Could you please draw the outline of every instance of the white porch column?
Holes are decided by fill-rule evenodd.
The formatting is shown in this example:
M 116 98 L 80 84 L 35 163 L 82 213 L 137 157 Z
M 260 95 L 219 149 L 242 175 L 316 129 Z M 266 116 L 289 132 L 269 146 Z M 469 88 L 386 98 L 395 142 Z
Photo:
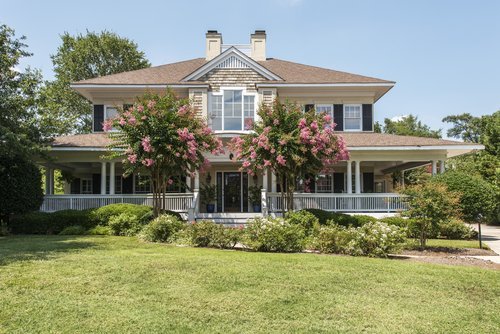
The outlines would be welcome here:
M 45 172 L 45 193 L 46 195 L 50 195 L 54 194 L 54 171 L 52 168 L 46 167 Z
M 101 194 L 104 195 L 106 194 L 106 167 L 107 163 L 105 162 L 101 162 Z
M 263 216 L 265 217 L 268 215 L 267 200 L 268 179 L 267 169 L 264 169 L 262 175 L 263 181 L 261 193 L 261 211 Z
M 115 162 L 113 161 L 111 162 L 110 163 L 110 194 L 113 195 L 115 194 Z
M 432 175 L 436 175 L 437 173 L 437 162 L 436 160 L 432 160 Z
M 193 222 L 196 220 L 197 213 L 199 212 L 199 187 L 200 183 L 199 178 L 199 171 L 196 171 L 194 177 L 194 185 L 192 190 L 193 194 L 193 203 L 192 207 L 188 210 L 188 221 Z
M 355 193 L 357 194 L 361 193 L 361 186 L 360 165 L 360 161 L 356 160 L 355 163 Z
M 347 193 L 350 194 L 352 193 L 352 164 L 350 160 L 348 161 L 347 162 Z
M 190 192 L 192 191 L 191 186 L 191 178 L 188 174 L 186 177 L 186 179 L 187 191 Z
M 276 193 L 277 191 L 277 178 L 275 173 L 271 172 L 271 192 Z
M 440 172 L 441 174 L 445 172 L 445 160 L 441 160 L 440 163 Z

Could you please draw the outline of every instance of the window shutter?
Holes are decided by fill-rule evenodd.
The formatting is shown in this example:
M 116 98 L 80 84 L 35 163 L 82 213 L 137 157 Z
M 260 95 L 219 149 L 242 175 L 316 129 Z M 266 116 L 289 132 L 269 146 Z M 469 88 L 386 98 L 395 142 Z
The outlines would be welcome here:
M 192 95 L 192 105 L 194 110 L 199 117 L 202 117 L 203 107 L 203 92 L 199 91 L 195 91 Z
M 94 132 L 102 132 L 103 130 L 104 114 L 104 105 L 94 105 L 93 120 L 93 128 Z
M 92 174 L 92 193 L 95 194 L 100 194 L 101 190 L 101 174 Z
M 72 180 L 70 187 L 70 193 L 73 194 L 79 194 L 81 193 L 80 182 L 81 184 L 81 180 L 80 178 L 76 178 Z
M 262 101 L 265 106 L 272 106 L 273 102 L 273 91 L 271 90 L 266 90 L 262 91 L 262 97 L 263 101 Z
M 125 194 L 132 194 L 133 192 L 133 176 L 131 175 L 127 176 L 129 177 L 123 178 L 122 179 L 122 193 Z
M 334 188 L 334 193 L 343 193 L 344 191 L 344 173 L 335 173 L 333 174 Z
M 333 121 L 337 124 L 335 128 L 336 131 L 342 131 L 344 130 L 343 121 L 343 104 L 335 104 L 334 107 L 334 117 Z
M 373 131 L 373 105 L 371 104 L 363 104 L 362 107 L 362 130 L 365 131 Z
M 307 112 L 312 111 L 310 110 L 314 110 L 314 104 L 306 104 L 304 107 L 304 111 Z
M 374 173 L 370 172 L 371 173 L 363 173 L 363 192 L 366 193 L 373 193 L 374 191 Z

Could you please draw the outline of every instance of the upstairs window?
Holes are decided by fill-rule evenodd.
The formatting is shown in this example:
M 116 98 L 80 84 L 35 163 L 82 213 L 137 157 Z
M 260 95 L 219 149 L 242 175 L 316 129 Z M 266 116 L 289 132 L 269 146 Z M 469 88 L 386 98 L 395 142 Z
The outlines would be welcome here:
M 212 120 L 212 130 L 237 131 L 245 130 L 249 127 L 244 125 L 247 124 L 254 119 L 255 109 L 255 95 L 248 94 L 244 94 L 243 90 L 223 90 L 223 94 L 215 94 L 211 95 L 210 110 L 210 116 Z
M 331 104 L 318 104 L 316 105 L 315 106 L 316 111 L 319 115 L 319 113 L 325 113 L 331 116 L 333 120 L 333 105 Z
M 361 131 L 362 127 L 362 106 L 359 104 L 345 104 L 344 107 L 344 131 Z
M 105 106 L 104 117 L 105 122 L 106 120 L 116 118 L 118 115 L 118 111 L 116 107 L 109 106 Z M 112 128 L 112 131 L 116 131 L 117 130 L 116 128 Z

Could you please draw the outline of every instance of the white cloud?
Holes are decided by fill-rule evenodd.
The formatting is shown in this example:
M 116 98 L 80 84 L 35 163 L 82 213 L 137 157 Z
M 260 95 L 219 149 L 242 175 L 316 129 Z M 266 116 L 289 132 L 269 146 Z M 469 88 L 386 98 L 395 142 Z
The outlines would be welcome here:
M 400 115 L 398 116 L 393 117 L 392 116 L 391 121 L 395 122 L 399 122 L 403 120 L 404 119 L 410 115 Z

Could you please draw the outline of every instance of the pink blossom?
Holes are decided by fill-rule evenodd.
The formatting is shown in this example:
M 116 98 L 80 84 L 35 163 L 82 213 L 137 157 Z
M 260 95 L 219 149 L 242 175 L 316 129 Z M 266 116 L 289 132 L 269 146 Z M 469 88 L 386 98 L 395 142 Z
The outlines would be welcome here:
M 276 161 L 277 159 L 277 161 L 280 165 L 285 166 L 286 164 L 286 159 L 284 159 L 284 157 L 280 154 L 279 156 L 278 154 Z
M 153 159 L 147 158 L 143 160 L 142 163 L 144 166 L 149 167 L 153 165 L 154 163 Z
M 274 119 L 273 121 L 273 125 L 277 126 L 278 124 L 279 126 L 279 120 L 278 119 Z
M 126 124 L 126 120 L 124 118 L 120 118 L 119 123 L 122 127 L 123 126 Z
M 258 154 L 254 151 L 252 151 L 250 155 L 251 160 L 252 159 L 256 159 L 257 155 Z
M 271 164 L 270 160 L 268 160 L 264 159 L 264 166 L 266 167 L 267 166 L 271 166 Z
M 306 127 L 307 125 L 306 119 L 305 118 L 301 118 L 299 122 L 299 128 L 302 129 Z
M 186 114 L 189 109 L 189 106 L 188 105 L 184 105 L 182 106 L 178 109 L 178 113 L 179 115 L 183 115 Z
M 332 120 L 332 118 L 330 114 L 326 114 L 325 116 L 324 114 L 323 120 L 328 123 Z
M 131 125 L 135 125 L 137 122 L 136 118 L 133 116 L 131 116 L 128 121 L 129 124 Z
M 149 136 L 143 138 L 141 144 L 145 152 L 151 152 L 153 150 L 151 145 L 151 141 Z
M 127 156 L 128 161 L 132 164 L 135 164 L 137 161 L 137 155 L 135 154 L 131 154 Z
M 113 121 L 110 119 L 108 119 L 103 122 L 103 130 L 104 132 L 108 132 L 108 131 L 112 130 Z
M 157 103 L 153 100 L 150 100 L 147 105 L 147 106 L 149 109 L 153 109 L 156 104 Z
M 138 105 L 137 108 L 138 112 L 143 112 L 144 110 L 144 106 L 142 105 Z
M 172 185 L 174 181 L 170 178 L 169 178 L 167 182 L 169 184 L 167 185 Z
M 247 118 L 246 120 L 245 118 L 245 130 L 251 130 L 253 127 L 253 120 L 251 118 Z
M 287 144 L 287 141 L 283 139 L 281 139 L 280 141 L 279 139 L 279 144 L 283 146 Z
M 146 117 L 145 115 L 141 117 L 141 120 L 146 120 L 147 119 L 147 115 Z
M 242 164 L 243 167 L 246 168 L 250 166 L 252 164 L 248 161 L 244 161 Z

